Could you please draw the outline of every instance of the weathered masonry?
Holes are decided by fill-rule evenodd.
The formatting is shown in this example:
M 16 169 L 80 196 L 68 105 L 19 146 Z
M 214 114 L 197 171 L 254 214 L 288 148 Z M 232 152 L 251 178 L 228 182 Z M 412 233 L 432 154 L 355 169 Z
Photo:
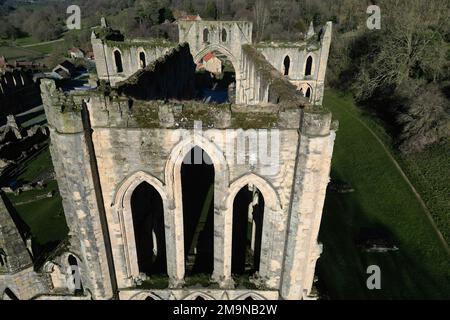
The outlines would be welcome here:
M 180 44 L 128 41 L 106 26 L 94 32 L 92 39 L 96 60 L 99 85 L 91 90 L 64 92 L 51 80 L 42 80 L 41 91 L 51 135 L 51 151 L 70 234 L 69 243 L 45 263 L 42 272 L 49 280 L 49 293 L 39 295 L 39 299 L 183 299 L 187 300 L 216 299 L 313 299 L 314 266 L 323 249 L 317 240 L 329 174 L 336 129 L 330 113 L 320 105 L 332 24 L 325 25 L 319 37 L 312 32 L 305 43 L 271 47 L 267 44 L 251 44 L 252 24 L 248 22 L 220 21 L 186 22 L 179 23 Z M 211 104 L 196 100 L 196 62 L 209 52 L 232 63 L 235 73 L 236 102 Z M 78 284 L 65 289 L 65 283 L 74 284 L 73 273 L 65 271 L 68 266 L 79 273 Z M 309 96 L 305 94 L 306 85 L 311 90 Z M 282 62 L 289 55 L 289 66 Z
M 305 40 L 297 43 L 262 43 L 252 44 L 252 23 L 241 21 L 178 21 L 180 43 L 188 43 L 195 63 L 199 62 L 207 53 L 214 53 L 219 57 L 227 60 L 233 65 L 236 75 L 236 104 L 262 104 L 274 99 L 271 95 L 270 73 L 277 70 L 288 80 L 313 104 L 322 104 L 324 89 L 324 82 L 331 40 L 332 25 L 330 21 L 316 34 L 312 25 Z M 137 71 L 166 54 L 175 44 L 161 40 L 124 40 L 122 36 L 109 28 L 104 28 L 93 34 L 92 41 L 99 79 L 108 81 L 113 85 L 126 79 Z M 267 63 L 260 64 L 261 57 Z

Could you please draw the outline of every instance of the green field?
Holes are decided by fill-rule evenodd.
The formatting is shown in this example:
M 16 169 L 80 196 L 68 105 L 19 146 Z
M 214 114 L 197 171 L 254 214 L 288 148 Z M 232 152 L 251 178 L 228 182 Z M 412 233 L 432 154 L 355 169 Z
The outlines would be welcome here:
M 380 143 L 367 128 L 358 120 L 365 119 L 350 97 L 340 95 L 336 92 L 330 91 L 325 94 L 324 104 L 333 112 L 333 117 L 340 121 L 332 164 L 332 178 L 349 183 L 355 189 L 354 193 L 347 194 L 327 193 L 319 240 L 324 244 L 324 252 L 319 260 L 317 270 L 319 281 L 318 286 L 321 294 L 332 299 L 391 299 L 450 298 L 450 258 L 416 197 Z M 394 239 L 400 251 L 385 253 L 366 253 L 356 246 L 355 239 L 363 227 L 382 229 Z M 381 290 L 368 290 L 366 286 L 366 268 L 371 265 L 378 265 L 381 270 Z
M 66 237 L 68 231 L 62 206 L 62 200 L 59 194 L 58 189 L 57 182 L 53 180 L 48 182 L 42 190 L 35 190 L 23 192 L 19 195 L 11 194 L 7 196 L 20 217 L 30 229 L 34 243 L 39 247 L 40 254 L 45 254 Z M 25 162 L 22 168 L 17 174 L 15 178 L 23 183 L 27 183 L 31 182 L 44 172 L 52 168 L 52 164 L 50 154 L 47 147 L 41 153 Z M 32 201 L 35 197 L 47 194 L 52 191 L 55 195 L 51 198 L 46 198 L 36 201 Z
M 40 59 L 53 52 L 54 48 L 62 42 L 61 40 L 52 42 L 37 43 L 33 38 L 28 37 L 24 38 L 16 39 L 15 44 L 0 45 L 0 56 L 3 56 L 7 59 L 31 60 L 36 59 Z M 29 45 L 25 47 L 22 45 Z
M 27 48 L 12 46 L 0 46 L 0 56 L 4 56 L 7 60 L 16 59 L 24 60 L 29 59 L 37 59 L 43 57 L 42 53 L 31 48 Z
M 431 146 L 421 153 L 401 158 L 401 164 L 427 205 L 438 227 L 441 231 L 447 242 L 450 243 L 450 139 L 438 144 Z

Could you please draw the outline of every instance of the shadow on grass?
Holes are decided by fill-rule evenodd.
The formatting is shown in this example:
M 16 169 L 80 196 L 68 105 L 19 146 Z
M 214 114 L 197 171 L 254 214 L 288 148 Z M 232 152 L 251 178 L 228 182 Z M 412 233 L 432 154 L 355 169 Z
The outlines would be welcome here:
M 316 271 L 318 276 L 317 287 L 323 299 L 448 299 L 450 295 L 448 274 L 437 277 L 421 262 L 416 259 L 417 249 L 401 242 L 387 225 L 371 218 L 365 213 L 354 194 L 339 194 L 328 191 L 325 204 L 319 240 L 324 245 L 324 251 L 318 262 Z M 358 244 L 357 239 L 365 229 L 380 230 L 399 247 L 399 251 L 381 253 L 365 252 Z M 381 290 L 368 290 L 366 283 L 369 276 L 366 271 L 370 265 L 378 265 L 381 270 Z M 333 171 L 332 176 L 336 175 Z

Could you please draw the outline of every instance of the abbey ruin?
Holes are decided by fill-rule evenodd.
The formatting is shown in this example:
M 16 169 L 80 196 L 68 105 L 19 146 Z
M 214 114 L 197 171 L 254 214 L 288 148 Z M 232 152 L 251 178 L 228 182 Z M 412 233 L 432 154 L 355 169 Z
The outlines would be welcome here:
M 89 90 L 68 90 L 58 87 L 52 79 L 41 80 L 41 92 L 51 136 L 51 153 L 69 231 L 68 243 L 62 243 L 39 269 L 33 268 L 33 261 L 4 206 L 0 205 L 0 299 L 98 299 L 171 300 L 220 299 L 228 300 L 263 299 L 314 299 L 313 286 L 316 262 L 323 250 L 318 238 L 337 125 L 322 104 L 325 78 L 332 28 L 331 21 L 317 31 L 311 27 L 304 41 L 297 43 L 252 43 L 252 23 L 239 21 L 178 21 L 179 43 L 157 40 L 128 40 L 104 22 L 92 32 L 92 38 L 97 74 L 92 76 Z M 198 69 L 207 54 L 213 54 L 233 75 L 223 88 L 228 101 L 213 102 L 211 96 L 199 98 L 198 83 L 218 81 L 208 74 L 198 81 Z M 197 285 L 202 277 L 208 284 Z

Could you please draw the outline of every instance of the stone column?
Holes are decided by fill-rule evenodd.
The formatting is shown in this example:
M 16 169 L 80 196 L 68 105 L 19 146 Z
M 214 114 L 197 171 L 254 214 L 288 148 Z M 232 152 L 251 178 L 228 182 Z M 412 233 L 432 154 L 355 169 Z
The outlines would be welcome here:
M 288 237 L 285 249 L 285 256 L 281 288 L 281 295 L 283 299 L 292 300 L 299 300 L 307 297 L 310 293 L 314 275 L 315 263 L 321 252 L 321 248 L 317 241 L 327 186 L 329 179 L 331 160 L 335 136 L 335 132 L 330 130 L 331 120 L 331 114 L 322 112 L 314 113 L 305 111 L 302 118 L 293 187 L 290 216 L 288 223 Z
M 183 218 L 182 214 L 176 214 L 174 199 L 169 199 L 169 207 L 168 214 L 164 216 L 169 218 L 166 224 L 166 249 L 168 273 L 170 282 L 169 285 L 170 288 L 180 288 L 184 285 L 185 269 L 184 244 L 183 222 Z

